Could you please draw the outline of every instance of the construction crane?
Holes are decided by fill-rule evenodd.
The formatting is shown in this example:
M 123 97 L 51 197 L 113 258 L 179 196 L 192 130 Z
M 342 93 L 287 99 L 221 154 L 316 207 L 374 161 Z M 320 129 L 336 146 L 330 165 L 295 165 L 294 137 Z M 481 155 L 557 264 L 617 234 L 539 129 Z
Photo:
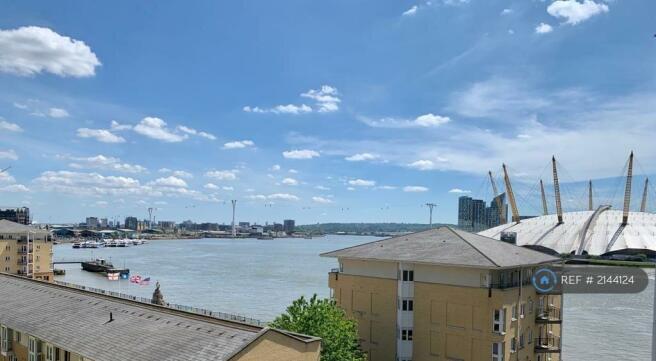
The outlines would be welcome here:
M 5 172 L 11 168 L 11 166 L 6 168 L 5 168 L 1 170 L 0 169 L 0 173 L 4 173 Z
M 554 188 L 556 205 L 557 217 L 559 225 L 563 223 L 563 214 L 561 200 L 559 183 L 557 171 L 557 167 L 556 163 L 555 156 L 552 156 L 552 166 L 554 182 Z
M 506 188 L 506 192 L 508 196 L 509 202 L 511 206 L 512 212 L 512 221 L 518 223 L 520 222 L 520 217 L 519 213 L 510 181 L 505 163 L 502 166 L 504 174 L 504 179 Z
M 493 196 L 496 201 L 498 209 L 499 215 L 499 220 L 500 224 L 505 224 L 506 222 L 505 217 L 505 213 L 503 208 L 503 204 L 501 198 L 498 198 L 499 195 L 497 186 L 491 171 L 488 172 L 492 187 L 493 192 Z

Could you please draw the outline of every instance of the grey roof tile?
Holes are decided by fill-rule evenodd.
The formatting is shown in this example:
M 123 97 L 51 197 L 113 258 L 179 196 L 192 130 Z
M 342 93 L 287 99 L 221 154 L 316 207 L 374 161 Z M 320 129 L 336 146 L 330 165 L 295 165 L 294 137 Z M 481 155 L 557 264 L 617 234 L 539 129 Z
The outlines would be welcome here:
M 500 268 L 554 262 L 558 259 L 548 255 L 535 251 L 490 238 L 448 227 L 442 227 L 434 229 L 390 238 L 322 254 L 322 256 L 327 257 L 420 263 L 488 268 Z

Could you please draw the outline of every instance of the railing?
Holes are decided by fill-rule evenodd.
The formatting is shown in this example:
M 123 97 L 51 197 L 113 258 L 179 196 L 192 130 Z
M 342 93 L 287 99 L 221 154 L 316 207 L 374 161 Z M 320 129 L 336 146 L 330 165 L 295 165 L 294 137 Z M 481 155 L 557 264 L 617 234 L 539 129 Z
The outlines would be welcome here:
M 339 273 L 340 271 L 340 269 L 338 268 L 332 268 L 330 272 L 331 273 Z
M 29 247 L 29 249 L 25 246 L 21 246 L 23 247 L 19 247 L 18 252 L 20 254 L 34 253 L 33 252 L 33 247 Z
M 560 352 L 561 348 L 561 341 L 560 337 L 554 336 L 548 337 L 540 337 L 535 339 L 535 352 L 544 352 L 548 353 L 555 352 Z
M 504 282 L 490 283 L 489 286 L 491 288 L 499 289 L 503 289 L 519 287 L 520 283 L 519 281 L 513 281 L 515 282 L 506 281 L 508 282 Z M 520 284 L 523 286 L 526 286 L 531 284 L 531 280 L 526 280 Z
M 552 306 L 542 308 L 538 308 L 536 314 L 536 322 L 558 322 L 562 320 L 561 315 L 561 311 L 559 308 Z
M 182 305 L 167 303 L 166 307 L 177 310 L 211 317 L 222 320 L 239 322 L 261 327 L 265 327 L 267 323 L 259 320 L 244 316 L 221 312 L 212 311 L 200 308 Z M 54 281 L 56 284 L 67 287 L 91 292 L 119 298 L 138 302 L 152 305 L 151 300 L 147 298 L 120 293 L 97 288 L 80 285 L 59 281 Z

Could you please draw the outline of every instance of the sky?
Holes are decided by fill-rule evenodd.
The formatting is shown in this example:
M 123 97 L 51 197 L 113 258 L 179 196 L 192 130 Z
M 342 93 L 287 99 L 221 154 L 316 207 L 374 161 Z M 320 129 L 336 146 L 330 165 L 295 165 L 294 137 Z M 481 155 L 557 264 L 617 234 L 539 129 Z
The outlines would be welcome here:
M 456 223 L 458 196 L 492 198 L 487 173 L 491 169 L 502 191 L 501 165 L 506 164 L 524 214 L 535 213 L 535 185 L 540 177 L 551 183 L 550 159 L 554 154 L 575 199 L 583 193 L 588 179 L 595 179 L 595 191 L 615 195 L 630 151 L 635 151 L 637 176 L 656 174 L 656 29 L 653 25 L 656 2 L 649 0 L 527 0 L 337 1 L 265 0 L 169 2 L 1 1 L 0 6 L 0 169 L 12 167 L 0 175 L 0 206 L 28 206 L 38 222 L 81 222 L 87 215 L 121 220 L 128 215 L 147 218 L 147 208 L 153 208 L 157 220 L 231 222 L 230 200 L 237 200 L 237 220 L 265 223 L 292 218 L 300 224 L 323 222 L 428 222 L 428 202 L 437 203 L 434 221 Z M 635 183 L 636 196 L 642 187 Z

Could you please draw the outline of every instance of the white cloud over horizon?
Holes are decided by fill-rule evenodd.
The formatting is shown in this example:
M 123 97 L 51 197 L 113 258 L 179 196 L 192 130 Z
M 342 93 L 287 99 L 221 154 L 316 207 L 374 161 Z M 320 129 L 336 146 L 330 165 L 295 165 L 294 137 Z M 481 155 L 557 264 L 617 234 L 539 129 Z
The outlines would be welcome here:
M 548 5 L 547 12 L 552 16 L 560 19 L 564 19 L 566 24 L 575 25 L 587 20 L 594 16 L 609 12 L 609 6 L 602 2 L 597 3 L 591 0 L 584 0 L 580 2 L 577 0 L 557 0 Z
M 282 153 L 284 158 L 291 159 L 310 159 L 321 156 L 320 155 L 320 153 L 316 151 L 312 150 L 304 149 L 294 149 L 296 150 L 285 151 Z
M 32 76 L 46 72 L 62 77 L 89 77 L 95 75 L 95 69 L 101 65 L 96 55 L 83 41 L 60 35 L 49 28 L 34 26 L 27 26 L 14 29 L 0 31 L 0 72 L 23 76 Z
M 124 138 L 113 133 L 108 130 L 104 129 L 79 128 L 77 131 L 77 136 L 81 138 L 91 138 L 104 143 L 123 143 L 126 141 Z

